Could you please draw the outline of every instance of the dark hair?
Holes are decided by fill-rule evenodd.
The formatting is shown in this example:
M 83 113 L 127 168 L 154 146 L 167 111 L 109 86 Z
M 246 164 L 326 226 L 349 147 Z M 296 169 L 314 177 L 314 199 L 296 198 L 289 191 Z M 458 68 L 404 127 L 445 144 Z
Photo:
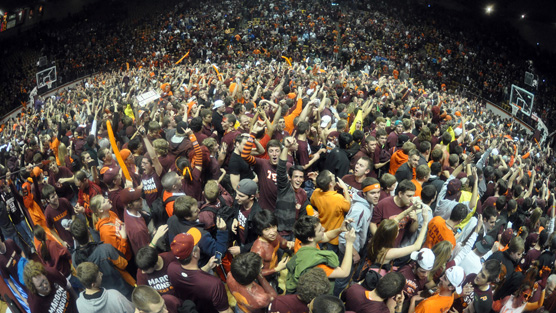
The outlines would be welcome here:
M 487 271 L 488 275 L 488 282 L 492 282 L 496 280 L 498 277 L 500 273 L 501 269 L 501 265 L 500 261 L 492 259 L 491 260 L 487 260 L 484 264 L 485 270 Z
M 290 175 L 290 179 L 293 175 L 293 172 L 296 171 L 302 171 L 300 172 L 304 173 L 304 168 L 300 165 L 293 165 L 289 168 L 288 173 L 289 177 Z
M 443 145 L 447 145 L 452 141 L 452 137 L 450 133 L 446 132 L 444 132 L 441 137 L 442 139 L 442 143 Z
M 55 187 L 49 184 L 44 184 L 43 189 L 42 187 L 41 193 L 44 199 L 49 200 L 51 194 L 56 192 Z
M 275 139 L 268 141 L 267 148 L 266 146 L 267 152 L 270 148 L 274 147 L 278 147 L 280 149 L 282 148 L 281 145 L 280 141 L 279 141 Z
M 375 290 L 378 296 L 383 299 L 388 299 L 397 295 L 401 293 L 402 290 L 405 285 L 406 279 L 401 273 L 397 272 L 392 272 L 387 274 L 379 280 L 377 286 Z
M 468 212 L 468 207 L 467 205 L 462 203 L 458 203 L 452 210 L 451 214 L 450 215 L 450 220 L 455 221 L 461 221 L 467 216 Z
M 497 217 L 498 215 L 495 208 L 491 206 L 487 206 L 483 211 L 483 219 L 486 219 L 487 221 L 491 218 L 493 217 Z
M 360 143 L 364 138 L 364 134 L 363 131 L 359 130 L 355 130 L 353 133 L 353 141 Z
M 319 173 L 319 174 L 316 179 L 316 183 L 317 187 L 324 191 L 328 191 L 330 183 L 331 183 L 333 179 L 332 174 L 329 170 L 324 170 Z
M 410 180 L 406 179 L 402 181 L 398 184 L 398 185 L 395 192 L 397 196 L 401 191 L 401 193 L 405 193 L 407 191 L 416 191 L 416 187 L 415 184 Z
M 505 194 L 507 190 L 508 186 L 508 182 L 506 180 L 500 179 L 497 182 L 497 186 L 499 190 L 499 194 Z
M 418 149 L 420 153 L 424 153 L 429 150 L 431 149 L 431 143 L 427 141 L 423 141 L 421 142 L 420 143 Z
M 78 218 L 76 218 L 72 223 L 70 227 L 70 232 L 74 239 L 81 245 L 86 245 L 89 241 L 89 234 L 86 222 Z
M 39 248 L 40 254 L 43 260 L 47 263 L 51 260 L 51 256 L 49 252 L 48 248 L 46 244 L 46 233 L 44 229 L 39 225 L 35 225 L 34 231 L 34 235 L 37 240 L 41 242 Z
M 339 134 L 339 142 L 338 140 L 339 148 L 342 149 L 347 149 L 349 146 L 353 141 L 353 136 L 349 133 L 343 132 Z
M 317 267 L 313 267 L 300 276 L 298 282 L 297 289 L 297 293 L 301 301 L 307 304 L 311 301 L 318 296 L 329 293 L 330 287 L 330 282 L 325 272 L 322 268 Z
M 435 186 L 431 184 L 423 187 L 421 193 L 421 199 L 423 203 L 428 204 L 435 198 L 437 194 L 437 190 Z
M 313 311 L 320 313 L 345 313 L 345 308 L 344 304 L 341 299 L 332 295 L 326 294 L 325 295 L 321 295 L 315 298 L 313 302 Z
M 241 254 L 233 259 L 231 265 L 231 273 L 236 281 L 241 285 L 245 286 L 250 284 L 256 279 L 260 272 L 262 263 L 262 259 L 260 255 L 254 252 L 246 252 L 248 253 Z
M 140 147 L 141 143 L 141 139 L 138 137 L 136 137 L 132 139 L 128 142 L 128 149 L 132 152 L 134 152 Z M 100 160 L 100 157 L 99 158 Z
M 302 121 L 297 124 L 297 130 L 298 134 L 303 134 L 308 130 L 310 129 L 310 123 L 306 121 Z
M 258 236 L 262 236 L 263 232 L 263 230 L 274 226 L 277 226 L 277 220 L 275 214 L 265 209 L 263 209 L 263 210 L 256 213 L 253 217 L 253 221 L 255 229 L 255 231 Z
M 135 257 L 135 261 L 138 268 L 142 270 L 147 270 L 156 266 L 156 264 L 158 261 L 158 254 L 156 249 L 150 246 L 146 246 L 139 249 Z
M 236 117 L 232 114 L 227 114 L 223 116 L 225 117 L 223 118 L 226 118 L 228 122 L 232 124 L 233 126 L 237 121 Z
M 319 219 L 313 216 L 308 216 L 306 215 L 299 218 L 294 224 L 294 237 L 301 241 L 302 244 L 306 244 L 309 242 L 309 238 L 315 238 L 315 227 L 320 223 Z
M 200 132 L 203 126 L 203 122 L 201 117 L 195 117 L 190 121 L 189 125 L 191 129 L 194 132 Z
M 496 210 L 501 211 L 505 208 L 506 204 L 506 197 L 502 195 L 496 199 Z

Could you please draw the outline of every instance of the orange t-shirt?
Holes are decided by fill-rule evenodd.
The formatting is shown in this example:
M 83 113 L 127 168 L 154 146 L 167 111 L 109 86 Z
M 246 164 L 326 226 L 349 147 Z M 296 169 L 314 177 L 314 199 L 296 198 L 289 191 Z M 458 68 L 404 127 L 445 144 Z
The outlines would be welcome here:
M 344 198 L 345 197 L 334 190 L 326 191 L 322 191 L 319 187 L 314 191 L 310 200 L 312 206 L 316 208 L 319 212 L 319 218 L 322 225 L 326 230 L 331 230 L 340 228 L 344 220 L 345 216 L 350 209 L 350 202 Z M 338 245 L 339 243 L 339 236 L 330 240 L 329 244 Z
M 450 296 L 440 296 L 438 293 L 424 300 L 418 304 L 415 310 L 415 313 L 444 313 L 448 312 L 452 305 L 454 300 L 453 294 Z
M 427 235 L 425 243 L 423 247 L 431 249 L 434 245 L 442 241 L 446 240 L 452 243 L 452 251 L 456 245 L 456 240 L 452 230 L 448 227 L 445 220 L 441 216 L 436 216 L 429 222 L 428 227 Z
M 413 196 L 416 196 L 421 197 L 422 185 L 415 179 L 410 180 L 413 182 L 416 187 L 415 195 Z

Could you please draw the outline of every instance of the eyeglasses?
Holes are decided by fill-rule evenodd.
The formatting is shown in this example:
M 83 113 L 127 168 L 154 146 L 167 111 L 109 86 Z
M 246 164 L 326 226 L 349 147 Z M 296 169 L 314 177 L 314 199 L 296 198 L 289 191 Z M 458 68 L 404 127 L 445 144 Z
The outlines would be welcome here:
M 532 294 L 530 291 L 524 291 L 522 294 L 523 297 L 525 301 L 527 301 L 531 298 Z

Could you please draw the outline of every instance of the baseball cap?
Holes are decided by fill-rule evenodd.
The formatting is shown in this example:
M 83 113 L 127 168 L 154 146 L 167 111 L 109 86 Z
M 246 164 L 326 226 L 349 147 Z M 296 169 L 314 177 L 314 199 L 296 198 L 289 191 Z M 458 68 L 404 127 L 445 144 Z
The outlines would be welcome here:
M 184 259 L 188 258 L 191 254 L 193 250 L 194 246 L 196 246 L 201 239 L 201 235 L 200 231 L 196 228 L 192 227 L 185 233 L 181 233 L 175 236 L 171 244 L 170 243 L 171 250 L 174 255 L 177 259 Z
M 446 198 L 450 200 L 455 200 L 459 197 L 462 186 L 462 185 L 461 181 L 457 178 L 453 178 L 455 179 L 450 180 L 447 187 Z
M 462 285 L 466 277 L 465 273 L 463 268 L 459 266 L 455 266 L 448 268 L 445 272 L 445 274 L 450 283 L 454 286 L 457 293 L 460 294 L 462 293 Z
M 111 184 L 116 176 L 118 175 L 118 169 L 111 167 L 110 167 L 106 169 L 103 174 L 103 182 L 106 184 Z
M 435 256 L 431 249 L 425 248 L 420 249 L 422 250 L 412 252 L 411 255 L 411 259 L 417 262 L 418 265 L 425 270 L 430 270 L 434 267 Z
M 123 149 L 121 150 L 120 151 L 120 155 L 124 161 L 128 159 L 127 158 L 131 155 L 131 151 L 128 149 Z
M 513 237 L 513 231 L 510 227 L 509 229 L 506 229 L 502 234 L 500 240 L 500 244 L 503 246 L 508 245 L 511 240 Z
M 457 127 L 454 131 L 455 136 L 460 136 L 462 133 L 462 129 L 458 127 L 458 129 Z
M 216 100 L 214 103 L 213 110 L 215 110 L 219 108 L 224 106 L 224 102 L 221 100 Z
M 400 120 L 396 120 L 394 124 L 396 126 L 400 125 L 401 123 L 402 125 L 402 121 Z
M 258 188 L 256 183 L 252 180 L 247 178 L 241 180 L 237 186 L 237 191 L 242 193 L 248 196 L 251 196 L 256 194 Z
M 320 127 L 323 128 L 327 127 L 330 122 L 331 122 L 331 117 L 327 115 L 325 115 L 321 117 L 321 120 Z
M 480 241 L 476 243 L 475 248 L 480 252 L 478 253 L 484 254 L 488 252 L 492 247 L 493 246 L 495 241 L 493 237 L 489 235 L 487 235 Z
M 142 190 L 140 189 L 128 188 L 126 188 L 120 191 L 120 198 L 122 202 L 126 205 L 130 204 L 132 202 L 141 198 Z

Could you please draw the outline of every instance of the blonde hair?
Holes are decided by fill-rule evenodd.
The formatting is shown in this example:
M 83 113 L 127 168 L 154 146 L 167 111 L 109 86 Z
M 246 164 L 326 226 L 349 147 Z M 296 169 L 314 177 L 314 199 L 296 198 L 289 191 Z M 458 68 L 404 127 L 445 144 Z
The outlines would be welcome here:
M 99 218 L 100 213 L 99 210 L 102 205 L 104 199 L 103 195 L 95 195 L 90 201 L 90 208 L 93 213 L 93 217 L 92 215 L 93 221 L 93 225 L 96 225 Z
M 453 247 L 451 243 L 445 240 L 438 243 L 434 245 L 431 249 L 435 256 L 435 259 L 433 267 L 429 273 L 428 277 L 429 281 L 433 280 L 435 273 L 441 268 L 446 265 L 451 255 Z
M 212 202 L 216 200 L 218 198 L 219 192 L 219 186 L 217 181 L 215 180 L 209 180 L 205 185 L 204 189 L 204 193 L 206 198 L 208 202 Z
M 161 156 L 166 156 L 168 153 L 169 147 L 169 143 L 164 139 L 158 138 L 160 139 L 155 139 L 153 142 L 153 146 L 154 148 L 156 153 Z
M 38 293 L 32 279 L 41 275 L 45 275 L 46 277 L 46 271 L 42 263 L 36 261 L 30 260 L 25 266 L 23 274 L 24 278 L 24 282 L 27 288 L 30 292 L 34 294 L 38 294 Z
M 62 166 L 66 166 L 65 161 L 66 157 L 68 154 L 67 148 L 65 144 L 64 143 L 60 143 L 58 147 L 58 161 L 61 167 Z

